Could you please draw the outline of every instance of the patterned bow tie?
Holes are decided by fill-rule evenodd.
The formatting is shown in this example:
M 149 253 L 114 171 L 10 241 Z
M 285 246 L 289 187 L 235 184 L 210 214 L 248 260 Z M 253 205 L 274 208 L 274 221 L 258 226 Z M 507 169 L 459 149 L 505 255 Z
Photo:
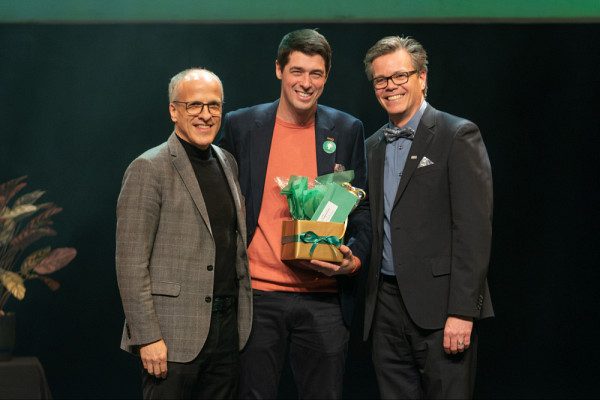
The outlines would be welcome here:
M 400 129 L 396 128 L 384 128 L 383 131 L 385 138 L 388 143 L 396 140 L 400 138 L 404 138 L 409 140 L 413 140 L 415 134 L 413 129 L 409 127 L 404 127 Z

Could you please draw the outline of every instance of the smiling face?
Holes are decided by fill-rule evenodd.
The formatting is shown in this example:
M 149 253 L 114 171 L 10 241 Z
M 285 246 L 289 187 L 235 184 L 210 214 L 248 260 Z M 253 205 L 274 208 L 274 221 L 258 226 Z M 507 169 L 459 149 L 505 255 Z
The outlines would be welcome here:
M 175 124 L 175 133 L 183 140 L 203 150 L 207 149 L 213 141 L 219 130 L 221 123 L 221 115 L 215 116 L 210 114 L 206 105 L 200 114 L 196 116 L 188 115 L 185 104 L 181 103 L 170 103 L 169 108 L 172 120 Z M 175 90 L 174 100 L 182 102 L 197 102 L 205 104 L 222 103 L 223 93 L 221 85 L 217 77 L 208 71 L 198 70 L 192 70 L 182 78 Z
M 280 63 L 276 62 L 276 75 L 281 81 L 281 96 L 277 116 L 285 121 L 295 123 L 305 123 L 313 118 L 315 114 L 317 106 L 317 100 L 322 94 L 327 77 L 328 71 L 325 70 L 325 62 L 322 56 L 316 54 L 311 56 L 298 51 L 290 53 L 288 62 L 282 70 Z
M 379 102 L 387 112 L 393 124 L 400 127 L 407 123 L 420 107 L 424 99 L 423 91 L 426 84 L 426 71 L 421 71 L 410 76 L 407 82 L 401 85 L 394 84 L 391 79 L 388 82 L 387 87 L 383 89 L 375 89 L 375 94 Z M 376 58 L 372 61 L 372 78 L 384 77 L 388 77 L 398 72 L 405 72 L 414 70 L 409 53 L 402 49 Z

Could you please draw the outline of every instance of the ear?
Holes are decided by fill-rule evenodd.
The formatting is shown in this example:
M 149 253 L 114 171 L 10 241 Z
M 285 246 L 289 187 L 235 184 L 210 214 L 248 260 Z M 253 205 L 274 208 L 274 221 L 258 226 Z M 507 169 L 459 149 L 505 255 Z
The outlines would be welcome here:
M 282 78 L 282 72 L 281 67 L 277 60 L 276 61 L 276 75 L 279 80 L 283 79 Z
M 169 103 L 169 110 L 171 117 L 171 118 L 173 122 L 177 122 L 177 111 L 174 103 Z
M 427 74 L 427 72 L 423 70 L 419 72 L 419 79 L 421 87 L 421 90 L 424 91 L 426 86 Z

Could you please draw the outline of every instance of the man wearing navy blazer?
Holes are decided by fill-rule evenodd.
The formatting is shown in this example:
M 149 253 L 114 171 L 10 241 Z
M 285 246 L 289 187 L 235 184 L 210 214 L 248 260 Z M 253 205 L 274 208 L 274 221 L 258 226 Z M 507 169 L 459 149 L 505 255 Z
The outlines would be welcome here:
M 437 110 L 425 101 L 427 86 L 427 55 L 422 45 L 412 38 L 386 37 L 377 42 L 366 54 L 365 63 L 367 76 L 373 85 L 377 99 L 388 114 L 390 121 L 367 140 L 369 193 L 373 231 L 373 241 L 366 293 L 364 338 L 372 337 L 372 357 L 382 398 L 471 398 L 474 384 L 477 344 L 477 330 L 473 322 L 493 315 L 486 277 L 491 245 L 492 211 L 492 179 L 489 159 L 478 127 L 471 122 Z
M 275 398 L 288 342 L 291 367 L 300 398 L 341 398 L 342 381 L 349 334 L 348 328 L 353 313 L 360 265 L 366 263 L 370 249 L 370 221 L 367 207 L 360 207 L 350 215 L 346 237 L 347 246 L 341 245 L 343 261 L 337 264 L 318 261 L 283 262 L 280 258 L 282 220 L 291 219 L 286 198 L 281 194 L 275 178 L 287 179 L 292 174 L 311 178 L 343 170 L 353 170 L 355 175 L 353 185 L 364 189 L 366 182 L 366 163 L 363 125 L 359 120 L 338 110 L 317 104 L 330 71 L 331 51 L 326 39 L 313 29 L 303 29 L 286 34 L 280 44 L 276 64 L 276 75 L 281 81 L 281 95 L 278 101 L 231 112 L 226 116 L 221 146 L 233 154 L 239 166 L 239 180 L 246 202 L 249 245 L 248 251 L 254 296 L 254 317 L 251 337 L 241 355 L 242 375 L 238 397 L 243 398 Z
M 124 350 L 140 356 L 142 367 L 142 386 L 144 399 L 167 398 L 234 398 L 239 378 L 239 351 L 248 339 L 252 317 L 252 300 L 246 248 L 246 232 L 243 199 L 237 180 L 237 166 L 231 154 L 211 144 L 219 130 L 222 115 L 223 89 L 218 76 L 204 69 L 188 69 L 174 76 L 169 86 L 169 109 L 175 129 L 166 142 L 147 151 L 132 162 L 125 173 L 117 207 L 116 265 L 118 282 L 126 319 L 121 345 Z

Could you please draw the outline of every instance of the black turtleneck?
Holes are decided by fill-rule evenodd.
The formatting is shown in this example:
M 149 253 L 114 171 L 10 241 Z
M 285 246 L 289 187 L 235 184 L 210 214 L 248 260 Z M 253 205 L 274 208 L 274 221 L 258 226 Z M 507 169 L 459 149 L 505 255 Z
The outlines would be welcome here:
M 235 207 L 229 186 L 221 165 L 213 153 L 211 145 L 204 151 L 179 138 L 189 158 L 199 184 L 209 217 L 212 232 L 216 247 L 216 259 L 214 269 L 214 283 L 213 296 L 237 296 L 237 284 L 235 263 L 237 250 L 236 245 L 237 218 Z

